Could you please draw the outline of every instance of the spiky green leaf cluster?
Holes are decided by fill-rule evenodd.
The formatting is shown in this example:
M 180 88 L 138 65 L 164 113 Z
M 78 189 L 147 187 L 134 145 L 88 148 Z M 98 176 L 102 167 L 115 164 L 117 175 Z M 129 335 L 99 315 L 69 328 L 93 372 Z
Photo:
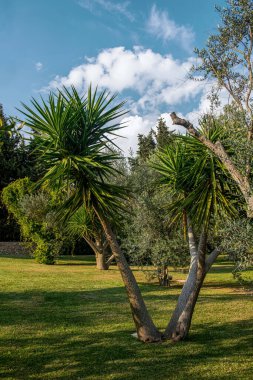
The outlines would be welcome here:
M 173 202 L 166 206 L 173 217 L 174 222 L 184 210 L 189 215 L 196 226 L 206 226 L 217 218 L 235 215 L 237 211 L 235 206 L 237 190 L 234 185 L 222 163 L 200 142 L 196 139 L 190 136 L 181 136 L 170 146 L 163 152 L 158 153 L 158 157 L 159 161 L 152 165 L 161 175 L 161 184 L 167 187 L 169 191 L 173 194 Z M 214 125 L 209 128 L 202 128 L 201 132 L 214 143 L 220 138 L 221 131 Z
M 101 211 L 109 215 L 122 209 L 122 202 L 126 195 L 126 190 L 120 186 L 111 183 L 107 179 L 118 174 L 113 162 L 120 158 L 118 154 L 105 148 L 112 142 L 118 131 L 122 126 L 119 122 L 119 118 L 127 112 L 123 110 L 124 102 L 115 104 L 116 94 L 112 96 L 104 91 L 99 94 L 96 89 L 93 93 L 90 86 L 86 95 L 80 96 L 74 87 L 69 90 L 65 88 L 55 94 L 51 93 L 46 101 L 42 98 L 40 103 L 33 98 L 31 107 L 24 104 L 22 112 L 26 118 L 26 125 L 30 127 L 36 136 L 37 146 L 37 152 L 47 167 L 47 171 L 38 183 L 38 185 L 48 182 L 52 185 L 67 189 L 69 196 L 64 206 L 71 214 L 83 205 L 87 208 L 95 207 Z

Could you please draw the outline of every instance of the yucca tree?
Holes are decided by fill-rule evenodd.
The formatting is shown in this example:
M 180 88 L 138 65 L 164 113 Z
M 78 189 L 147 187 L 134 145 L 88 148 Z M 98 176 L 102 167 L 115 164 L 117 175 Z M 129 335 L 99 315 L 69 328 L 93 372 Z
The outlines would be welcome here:
M 38 153 L 47 167 L 47 171 L 37 185 L 47 182 L 58 186 L 59 190 L 68 192 L 69 196 L 64 206 L 70 215 L 82 207 L 93 212 L 100 222 L 123 279 L 128 296 L 139 339 L 143 341 L 156 341 L 161 339 L 160 335 L 149 315 L 134 276 L 121 250 L 110 224 L 109 220 L 124 210 L 124 202 L 128 195 L 126 189 L 116 184 L 112 184 L 107 180 L 118 174 L 113 163 L 120 158 L 118 154 L 107 149 L 120 128 L 119 118 L 125 114 L 123 108 L 124 102 L 115 104 L 115 95 L 111 96 L 104 91 L 98 94 L 97 90 L 93 93 L 90 87 L 86 96 L 80 96 L 73 86 L 71 90 L 65 89 L 54 94 L 50 94 L 47 102 L 43 99 L 39 102 L 33 98 L 31 107 L 24 104 L 22 112 L 26 118 L 25 124 L 30 127 L 36 136 Z
M 181 340 L 187 338 L 195 305 L 203 282 L 208 271 L 221 251 L 222 247 L 217 247 L 208 254 L 207 247 L 208 238 L 215 225 L 225 217 L 236 215 L 235 200 L 236 190 L 224 166 L 215 155 L 196 139 L 190 136 L 181 137 L 163 152 L 158 154 L 159 161 L 154 165 L 161 175 L 161 183 L 169 188 L 175 200 L 167 207 L 172 221 L 176 221 L 184 214 L 187 220 L 188 241 L 191 260 L 188 276 L 178 300 L 175 310 L 165 332 L 165 337 L 175 340 Z M 207 136 L 213 143 L 222 137 L 218 128 L 206 128 L 201 129 L 202 134 Z

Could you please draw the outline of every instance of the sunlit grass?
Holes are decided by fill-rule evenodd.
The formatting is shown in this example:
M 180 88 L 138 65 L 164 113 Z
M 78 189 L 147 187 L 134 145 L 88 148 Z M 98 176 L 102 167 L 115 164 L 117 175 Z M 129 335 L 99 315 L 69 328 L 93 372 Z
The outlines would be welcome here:
M 134 339 L 131 335 L 134 329 L 124 289 L 118 271 L 114 266 L 108 271 L 103 272 L 95 269 L 93 257 L 60 259 L 56 266 L 43 266 L 30 259 L 0 257 L 0 320 L 1 324 L 0 337 L 0 378 L 8 379 L 149 379 L 252 379 L 253 335 L 253 296 L 244 290 L 233 279 L 229 263 L 219 263 L 208 276 L 198 302 L 194 316 L 191 333 L 188 341 L 176 344 L 168 342 L 161 344 L 143 344 Z M 151 313 L 157 325 L 163 329 L 168 321 L 174 306 L 182 284 L 175 281 L 169 289 L 161 288 L 155 284 L 147 284 L 145 278 L 141 272 L 134 270 Z M 173 280 L 184 279 L 186 274 L 172 272 Z

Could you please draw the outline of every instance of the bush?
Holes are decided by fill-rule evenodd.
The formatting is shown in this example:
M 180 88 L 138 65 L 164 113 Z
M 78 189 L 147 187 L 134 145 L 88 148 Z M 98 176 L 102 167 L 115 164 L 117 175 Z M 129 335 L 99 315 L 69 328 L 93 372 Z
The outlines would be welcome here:
M 44 189 L 32 194 L 32 188 L 33 184 L 27 177 L 16 181 L 7 186 L 3 191 L 3 201 L 9 211 L 14 217 L 20 226 L 22 236 L 27 245 L 30 249 L 36 261 L 45 264 L 54 264 L 56 256 L 60 253 L 64 243 L 72 250 L 74 242 L 69 239 L 64 233 L 64 229 L 58 220 L 56 211 L 61 201 L 48 189 Z

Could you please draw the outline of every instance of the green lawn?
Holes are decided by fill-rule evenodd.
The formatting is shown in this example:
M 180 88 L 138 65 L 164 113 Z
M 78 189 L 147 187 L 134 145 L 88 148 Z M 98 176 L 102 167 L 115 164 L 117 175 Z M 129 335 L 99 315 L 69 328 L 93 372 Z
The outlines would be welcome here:
M 37 265 L 32 259 L 0 257 L 0 378 L 5 379 L 118 379 L 148 380 L 158 379 L 253 379 L 253 296 L 237 285 L 232 278 L 231 269 L 227 263 L 219 263 L 207 277 L 196 308 L 189 340 L 181 343 L 144 344 L 139 342 L 131 336 L 134 330 L 126 297 L 119 274 L 115 267 L 106 272 L 96 271 L 92 257 L 63 259 L 53 266 Z M 164 289 L 154 284 L 147 284 L 142 274 L 136 270 L 136 274 L 146 301 L 155 321 L 161 328 L 165 327 L 176 301 L 181 285 L 175 282 L 171 288 Z M 178 273 L 172 273 L 174 279 L 183 279 L 185 275 Z

